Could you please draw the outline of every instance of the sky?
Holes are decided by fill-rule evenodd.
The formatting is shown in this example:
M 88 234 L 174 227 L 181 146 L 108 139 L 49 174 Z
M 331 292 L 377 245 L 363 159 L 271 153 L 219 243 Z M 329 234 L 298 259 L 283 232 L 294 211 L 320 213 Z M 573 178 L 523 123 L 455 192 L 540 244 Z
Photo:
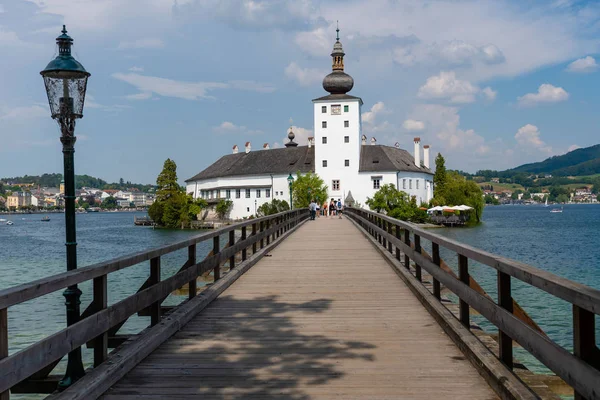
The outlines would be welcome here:
M 321 81 L 331 70 L 331 54 L 337 20 L 345 53 L 345 70 L 356 80 L 351 94 L 363 98 L 363 134 L 380 144 L 399 145 L 412 152 L 414 136 L 431 146 L 432 158 L 439 152 L 445 156 L 447 168 L 474 172 L 480 169 L 505 169 L 599 143 L 600 108 L 600 2 L 569 0 L 368 0 L 226 0 L 0 0 L 0 178 L 63 171 L 59 126 L 50 118 L 44 86 L 39 73 L 56 54 L 55 39 L 65 23 L 74 41 L 74 55 L 90 73 L 84 116 L 76 125 L 75 173 L 92 175 L 113 182 L 120 178 L 137 183 L 154 183 L 165 159 L 176 160 L 180 181 L 191 177 L 231 150 L 249 140 L 256 151 L 268 142 L 272 148 L 283 144 L 292 120 L 298 143 L 305 144 L 313 129 L 312 99 L 325 95 Z

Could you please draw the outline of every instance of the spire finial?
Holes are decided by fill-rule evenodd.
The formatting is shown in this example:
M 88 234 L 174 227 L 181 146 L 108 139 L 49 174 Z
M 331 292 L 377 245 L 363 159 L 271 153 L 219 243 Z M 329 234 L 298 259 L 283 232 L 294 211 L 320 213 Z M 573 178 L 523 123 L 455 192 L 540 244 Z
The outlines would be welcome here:
M 67 32 L 66 27 L 66 25 L 63 25 L 63 28 L 61 32 L 64 34 L 68 33 Z
M 336 20 L 336 41 L 340 42 L 339 41 L 339 21 Z

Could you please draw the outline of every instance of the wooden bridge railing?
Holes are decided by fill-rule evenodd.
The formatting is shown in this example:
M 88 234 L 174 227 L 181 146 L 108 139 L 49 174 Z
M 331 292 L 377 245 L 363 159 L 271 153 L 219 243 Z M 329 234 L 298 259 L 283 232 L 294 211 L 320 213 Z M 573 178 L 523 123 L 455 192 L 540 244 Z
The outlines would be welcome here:
M 228 261 L 230 269 L 235 268 L 236 255 L 240 253 L 242 262 L 267 245 L 308 217 L 308 210 L 299 209 L 250 220 L 198 235 L 180 242 L 70 271 L 0 291 L 0 400 L 9 400 L 9 390 L 18 386 L 19 392 L 36 393 L 50 393 L 56 389 L 56 381 L 50 384 L 40 384 L 66 354 L 87 343 L 93 350 L 95 368 L 106 360 L 110 345 L 109 340 L 120 342 L 113 336 L 129 317 L 137 313 L 151 316 L 151 327 L 159 323 L 164 309 L 161 304 L 171 293 L 187 284 L 189 288 L 189 299 L 197 295 L 197 278 L 212 271 L 215 282 L 221 278 L 221 265 Z M 88 309 L 83 312 L 80 321 L 29 346 L 9 356 L 8 349 L 8 311 L 9 307 L 52 293 L 69 286 L 93 280 L 93 299 Z M 133 266 L 150 260 L 150 276 L 138 292 L 112 305 L 107 306 L 107 275 Z M 188 247 L 188 260 L 175 275 L 161 281 L 161 256 Z M 196 244 L 212 240 L 212 250 L 206 258 L 199 263 L 196 259 Z M 219 239 L 224 236 L 228 239 L 227 247 L 221 249 Z M 235 242 L 235 230 L 241 230 L 241 237 Z M 32 380 L 38 381 L 37 386 L 32 384 Z
M 466 328 L 470 329 L 470 308 L 474 309 L 499 329 L 499 359 L 509 368 L 513 368 L 513 340 L 574 388 L 576 400 L 589 399 L 600 399 L 600 351 L 596 345 L 595 330 L 595 315 L 600 313 L 600 291 L 557 276 L 529 265 L 483 251 L 422 229 L 413 224 L 397 220 L 384 215 L 361 209 L 346 208 L 344 213 L 354 220 L 392 254 L 405 268 L 410 269 L 410 259 L 414 262 L 416 279 L 421 281 L 422 268 L 433 277 L 433 295 L 440 300 L 440 283 L 459 297 L 459 319 Z M 570 352 L 514 314 L 511 290 L 511 277 L 566 301 L 572 305 L 574 353 Z M 497 270 L 498 302 L 473 289 L 469 274 L 469 260 L 476 261 Z M 457 254 L 458 262 L 458 277 L 450 271 L 441 268 L 440 246 Z M 432 257 L 425 253 L 422 248 L 422 238 L 431 242 Z

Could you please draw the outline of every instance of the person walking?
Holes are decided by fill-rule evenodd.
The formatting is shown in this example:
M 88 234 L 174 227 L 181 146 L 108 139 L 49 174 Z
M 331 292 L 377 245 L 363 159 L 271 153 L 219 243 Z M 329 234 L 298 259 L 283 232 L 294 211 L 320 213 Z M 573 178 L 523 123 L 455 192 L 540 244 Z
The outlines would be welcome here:
M 328 215 L 328 205 L 327 201 L 325 201 L 322 206 L 322 212 L 324 217 L 327 217 Z
M 334 199 L 332 198 L 329 205 L 329 213 L 330 217 L 333 217 L 335 214 L 335 209 L 336 207 Z
M 311 202 L 309 206 L 310 214 L 310 218 L 311 220 L 315 220 L 316 212 L 316 204 L 314 200 L 311 200 Z
M 341 199 L 338 199 L 337 206 L 337 213 L 339 217 L 339 219 L 342 219 L 342 206 Z

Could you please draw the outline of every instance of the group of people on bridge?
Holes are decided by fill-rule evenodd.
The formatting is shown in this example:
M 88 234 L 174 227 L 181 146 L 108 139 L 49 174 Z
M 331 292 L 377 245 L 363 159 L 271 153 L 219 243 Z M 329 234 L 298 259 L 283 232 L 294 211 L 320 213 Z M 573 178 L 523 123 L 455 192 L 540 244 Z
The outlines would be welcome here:
M 309 203 L 310 217 L 311 220 L 315 220 L 317 215 L 326 217 L 328 216 L 332 217 L 337 216 L 341 219 L 342 217 L 343 205 L 340 198 L 336 202 L 334 198 L 332 198 L 329 203 L 327 201 L 323 203 L 322 207 L 312 198 L 310 205 Z

